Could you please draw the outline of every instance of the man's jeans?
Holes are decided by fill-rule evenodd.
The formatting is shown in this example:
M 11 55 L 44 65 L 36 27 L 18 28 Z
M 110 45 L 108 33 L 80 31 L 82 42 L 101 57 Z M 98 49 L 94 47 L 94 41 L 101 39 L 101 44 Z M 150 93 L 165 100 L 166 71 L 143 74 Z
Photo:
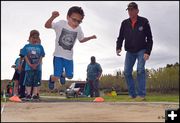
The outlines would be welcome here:
M 143 97 L 147 96 L 146 95 L 146 82 L 145 65 L 144 54 L 145 50 L 143 49 L 136 53 L 132 53 L 127 51 L 125 59 L 125 64 L 124 73 L 128 88 L 129 94 L 132 97 L 136 97 L 137 95 Z M 137 87 L 137 94 L 136 91 L 135 82 L 132 75 L 133 69 L 133 67 L 136 61 L 136 58 L 138 62 L 137 63 L 137 82 L 138 80 Z
M 90 96 L 93 97 L 99 97 L 100 96 L 99 87 L 99 80 L 88 80 L 90 87 Z

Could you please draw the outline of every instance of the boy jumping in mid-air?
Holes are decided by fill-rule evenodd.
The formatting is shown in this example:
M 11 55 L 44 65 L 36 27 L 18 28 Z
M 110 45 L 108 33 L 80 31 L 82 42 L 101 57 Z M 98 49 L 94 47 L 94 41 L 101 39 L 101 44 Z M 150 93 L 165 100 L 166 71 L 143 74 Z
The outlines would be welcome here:
M 54 83 L 55 81 L 59 81 L 61 85 L 65 84 L 65 77 L 69 78 L 67 79 L 72 79 L 73 77 L 73 47 L 75 43 L 75 42 L 77 38 L 80 42 L 81 43 L 85 42 L 91 39 L 96 39 L 96 37 L 95 35 L 88 37 L 84 37 L 84 35 L 79 24 L 83 22 L 82 21 L 84 17 L 84 13 L 81 7 L 75 6 L 70 8 L 67 14 L 67 21 L 63 20 L 57 21 L 59 22 L 53 23 L 53 21 L 54 19 L 59 16 L 59 12 L 56 11 L 52 12 L 52 16 L 49 18 L 45 24 L 45 27 L 54 29 L 56 33 L 55 47 L 53 63 L 54 69 L 54 75 L 51 75 L 49 81 L 49 89 L 53 90 L 54 88 Z

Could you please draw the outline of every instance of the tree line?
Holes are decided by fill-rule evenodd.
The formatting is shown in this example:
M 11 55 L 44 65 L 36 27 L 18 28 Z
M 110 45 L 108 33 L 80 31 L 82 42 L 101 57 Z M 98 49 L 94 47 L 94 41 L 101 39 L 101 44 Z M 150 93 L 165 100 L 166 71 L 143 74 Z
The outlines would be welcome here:
M 146 69 L 146 76 L 147 80 L 146 84 L 146 88 L 148 92 L 168 93 L 179 93 L 179 63 L 177 62 L 174 64 L 168 64 L 164 67 L 156 69 Z M 103 74 L 100 80 L 100 89 L 102 90 L 107 89 L 105 90 L 109 90 L 113 88 L 116 90 L 121 92 L 128 91 L 123 71 L 118 70 L 117 72 L 116 70 L 116 75 L 108 74 Z M 133 77 L 136 78 L 136 71 L 133 71 Z M 135 81 L 135 82 L 137 86 L 137 81 Z

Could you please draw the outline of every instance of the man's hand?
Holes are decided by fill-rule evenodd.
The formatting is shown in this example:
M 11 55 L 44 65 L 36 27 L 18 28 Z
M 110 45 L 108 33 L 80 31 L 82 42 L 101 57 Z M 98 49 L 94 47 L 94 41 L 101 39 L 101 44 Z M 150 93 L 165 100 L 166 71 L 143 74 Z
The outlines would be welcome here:
M 118 49 L 116 52 L 117 56 L 122 56 L 120 54 L 121 50 L 122 49 Z
M 145 53 L 144 55 L 144 59 L 145 61 L 149 59 L 149 54 Z
M 55 18 L 59 16 L 60 15 L 58 11 L 53 11 L 52 13 L 52 17 Z
M 101 76 L 99 76 L 95 78 L 97 79 L 95 80 L 99 80 L 101 77 Z

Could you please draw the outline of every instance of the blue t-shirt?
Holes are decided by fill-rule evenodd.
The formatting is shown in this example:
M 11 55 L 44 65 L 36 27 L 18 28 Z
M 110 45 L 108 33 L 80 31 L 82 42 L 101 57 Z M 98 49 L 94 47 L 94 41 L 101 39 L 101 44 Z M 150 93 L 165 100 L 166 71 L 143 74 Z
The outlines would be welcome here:
M 18 71 L 18 67 L 20 63 L 20 58 L 17 58 L 15 62 L 15 67 L 16 65 L 15 70 L 17 70 L 18 73 L 20 73 L 20 71 Z
M 29 44 L 25 45 L 21 51 L 20 55 L 21 53 L 23 56 L 27 56 L 28 59 L 31 64 L 35 64 L 39 63 L 40 58 L 45 56 L 45 54 L 43 46 L 40 44 Z M 28 70 L 33 70 L 28 64 L 27 62 L 25 68 L 26 72 Z M 37 70 L 41 70 L 41 65 L 40 63 L 37 67 Z
M 102 73 L 102 69 L 100 65 L 101 64 L 95 63 L 93 64 L 89 64 L 87 68 L 87 78 L 90 80 L 96 80 L 97 77 Z
M 15 62 L 16 68 L 17 69 L 19 65 L 20 61 L 20 58 L 17 58 Z

